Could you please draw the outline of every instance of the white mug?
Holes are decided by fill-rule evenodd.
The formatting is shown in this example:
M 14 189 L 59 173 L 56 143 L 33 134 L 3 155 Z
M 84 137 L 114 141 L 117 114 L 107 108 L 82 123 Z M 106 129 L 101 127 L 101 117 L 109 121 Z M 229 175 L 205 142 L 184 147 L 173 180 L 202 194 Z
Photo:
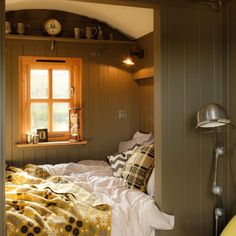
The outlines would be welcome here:
M 11 23 L 7 21 L 5 23 L 5 32 L 6 34 L 10 34 L 11 32 Z
M 74 37 L 77 39 L 81 38 L 82 34 L 84 33 L 84 29 L 78 28 L 80 27 L 75 27 L 74 30 Z
M 17 33 L 20 34 L 24 34 L 25 31 L 24 24 L 20 22 L 18 23 L 17 24 Z
M 86 26 L 85 33 L 87 39 L 91 39 L 92 38 L 96 35 L 97 31 L 97 28 L 96 27 Z

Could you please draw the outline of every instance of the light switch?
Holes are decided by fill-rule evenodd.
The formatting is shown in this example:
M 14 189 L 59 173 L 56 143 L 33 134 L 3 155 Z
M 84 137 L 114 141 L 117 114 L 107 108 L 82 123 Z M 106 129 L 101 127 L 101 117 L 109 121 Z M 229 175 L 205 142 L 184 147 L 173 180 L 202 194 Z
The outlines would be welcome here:
M 119 119 L 127 119 L 128 117 L 128 110 L 119 110 Z

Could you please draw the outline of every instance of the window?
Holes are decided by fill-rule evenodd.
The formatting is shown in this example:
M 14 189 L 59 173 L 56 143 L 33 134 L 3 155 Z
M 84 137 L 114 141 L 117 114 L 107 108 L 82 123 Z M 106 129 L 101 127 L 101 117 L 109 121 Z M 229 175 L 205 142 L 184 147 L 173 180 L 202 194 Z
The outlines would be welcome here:
M 48 137 L 49 141 L 56 141 L 69 140 L 69 109 L 74 108 L 81 107 L 81 59 L 69 58 L 61 58 L 31 57 L 23 56 L 20 57 L 19 78 L 19 134 L 20 142 L 24 142 L 26 133 L 33 132 L 35 133 L 37 129 L 48 129 Z

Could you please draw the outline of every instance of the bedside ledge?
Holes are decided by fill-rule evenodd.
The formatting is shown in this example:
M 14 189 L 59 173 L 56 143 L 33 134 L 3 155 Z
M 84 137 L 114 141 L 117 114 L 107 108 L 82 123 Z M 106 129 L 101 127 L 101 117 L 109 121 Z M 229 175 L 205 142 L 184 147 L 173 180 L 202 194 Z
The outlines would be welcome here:
M 33 148 L 49 148 L 58 147 L 56 146 L 60 147 L 64 146 L 65 147 L 70 147 L 78 145 L 85 145 L 89 142 L 87 141 L 72 142 L 68 141 L 58 141 L 56 142 L 42 142 L 35 144 L 20 144 L 22 143 L 15 144 L 15 147 L 18 148 L 30 149 Z

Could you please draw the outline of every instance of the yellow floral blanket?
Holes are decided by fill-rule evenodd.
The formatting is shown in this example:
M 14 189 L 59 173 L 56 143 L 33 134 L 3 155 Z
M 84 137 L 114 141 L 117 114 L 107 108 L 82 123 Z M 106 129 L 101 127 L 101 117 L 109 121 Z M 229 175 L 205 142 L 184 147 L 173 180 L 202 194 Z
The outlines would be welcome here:
M 45 170 L 34 165 L 27 165 L 24 170 L 14 167 L 6 166 L 6 221 L 8 236 L 16 236 L 20 235 L 31 236 L 74 236 L 78 235 L 87 236 L 109 236 L 111 233 L 111 208 L 107 205 L 102 203 L 92 194 L 65 178 L 60 176 L 49 176 Z

